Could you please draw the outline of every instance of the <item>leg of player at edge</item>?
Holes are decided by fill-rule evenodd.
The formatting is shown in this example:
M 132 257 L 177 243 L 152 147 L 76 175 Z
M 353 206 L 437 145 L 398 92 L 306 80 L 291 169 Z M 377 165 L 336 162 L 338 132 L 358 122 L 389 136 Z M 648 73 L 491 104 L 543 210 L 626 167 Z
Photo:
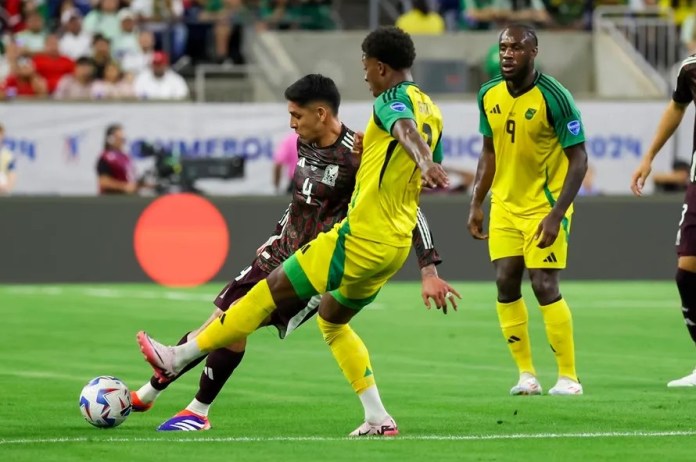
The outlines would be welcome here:
M 282 267 L 278 267 L 266 279 L 261 281 L 223 315 L 212 322 L 197 336 L 182 344 L 175 346 L 165 346 L 151 338 L 144 332 L 138 333 L 137 340 L 146 359 L 154 369 L 155 375 L 159 380 L 166 381 L 179 374 L 189 365 L 209 352 L 241 341 L 257 329 L 276 307 L 275 303 L 297 297 L 294 288 Z M 395 423 L 385 411 L 374 383 L 374 377 L 370 378 L 372 372 L 366 348 L 358 336 L 346 323 L 357 311 L 349 312 L 350 308 L 341 307 L 331 296 L 325 296 L 319 309 L 319 324 L 325 339 L 348 379 L 360 397 L 365 410 L 366 423 L 350 434 L 356 436 L 379 435 L 396 435 L 398 431 Z M 367 370 L 371 372 L 366 379 Z
M 678 267 L 675 279 L 681 300 L 682 312 L 688 332 L 696 345 L 696 256 L 680 256 L 678 260 Z M 669 382 L 667 386 L 671 388 L 690 387 L 696 387 L 696 367 L 693 372 L 683 377 Z
M 678 266 L 675 278 L 681 301 L 682 313 L 689 333 L 693 341 L 696 342 L 696 177 L 696 144 L 689 152 L 691 162 L 685 197 L 675 245 L 678 257 Z M 670 101 L 664 111 L 653 138 L 640 163 L 632 175 L 630 188 L 636 196 L 642 196 L 644 187 L 652 171 L 652 162 L 679 127 L 689 106 L 696 101 L 696 89 L 694 76 L 696 72 L 693 55 L 682 62 L 677 75 L 677 84 Z M 690 375 L 668 382 L 667 387 L 696 387 L 696 368 Z

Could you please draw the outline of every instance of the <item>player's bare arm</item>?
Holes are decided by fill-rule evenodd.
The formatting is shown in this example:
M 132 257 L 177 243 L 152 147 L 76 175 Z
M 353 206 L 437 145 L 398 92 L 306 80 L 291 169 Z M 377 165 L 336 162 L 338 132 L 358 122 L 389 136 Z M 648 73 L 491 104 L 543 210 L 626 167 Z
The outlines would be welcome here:
M 584 142 L 579 144 L 563 149 L 568 159 L 568 168 L 561 192 L 554 206 L 547 216 L 540 222 L 535 235 L 535 239 L 539 239 L 537 246 L 540 248 L 546 248 L 552 245 L 558 236 L 561 223 L 568 209 L 574 200 L 581 186 L 587 170 L 587 155 Z
M 496 172 L 495 151 L 493 141 L 491 137 L 484 136 L 482 152 L 478 163 L 472 195 L 468 220 L 468 228 L 471 235 L 476 239 L 483 240 L 488 238 L 488 235 L 483 233 L 483 226 L 484 214 L 482 208 L 483 202 L 491 187 Z
M 428 186 L 433 187 L 449 187 L 449 181 L 446 173 L 442 166 L 433 161 L 432 152 L 430 148 L 420 134 L 415 123 L 412 119 L 399 119 L 393 126 L 391 134 L 404 148 L 421 170 L 421 175 Z
M 420 268 L 422 281 L 422 298 L 427 309 L 431 309 L 431 298 L 435 305 L 438 309 L 442 309 L 444 314 L 447 314 L 447 300 L 449 300 L 454 310 L 458 309 L 455 301 L 454 296 L 461 298 L 458 292 L 451 287 L 448 283 L 439 277 L 436 266 L 442 262 L 438 253 L 433 244 L 434 240 L 426 218 L 421 209 L 418 209 L 417 224 L 412 233 L 412 246 L 415 250 Z
M 671 137 L 679 126 L 685 114 L 688 104 L 682 104 L 672 100 L 668 105 L 663 114 L 652 142 L 648 150 L 644 155 L 639 165 L 632 175 L 630 189 L 637 196 L 641 196 L 645 183 L 651 172 L 652 162 L 664 145 Z

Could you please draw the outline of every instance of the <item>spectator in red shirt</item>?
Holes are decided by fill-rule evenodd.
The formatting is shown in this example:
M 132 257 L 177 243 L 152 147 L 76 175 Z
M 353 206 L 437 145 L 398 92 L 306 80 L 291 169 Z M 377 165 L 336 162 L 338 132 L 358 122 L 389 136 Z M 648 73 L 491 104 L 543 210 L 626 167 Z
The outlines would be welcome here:
M 136 194 L 140 188 L 140 184 L 136 179 L 136 171 L 130 156 L 124 152 L 126 140 L 122 125 L 114 124 L 107 127 L 105 138 L 104 150 L 100 156 L 97 165 L 98 182 L 100 194 Z
M 60 54 L 59 49 L 59 41 L 58 36 L 54 34 L 49 34 L 46 39 L 44 51 L 34 55 L 33 58 L 35 68 L 38 74 L 42 76 L 47 82 L 49 95 L 53 93 L 62 77 L 73 72 L 75 65 L 73 60 Z
M 30 57 L 26 55 L 22 55 L 17 60 L 16 73 L 10 74 L 0 86 L 0 97 L 3 99 L 11 99 L 17 97 L 41 97 L 47 95 L 47 85 L 45 80 L 36 72 L 33 62 Z
M 4 7 L 7 13 L 8 19 L 7 19 L 9 28 L 12 33 L 16 33 L 22 31 L 26 27 L 24 19 L 22 16 L 23 4 L 22 6 L 23 0 L 6 0 Z

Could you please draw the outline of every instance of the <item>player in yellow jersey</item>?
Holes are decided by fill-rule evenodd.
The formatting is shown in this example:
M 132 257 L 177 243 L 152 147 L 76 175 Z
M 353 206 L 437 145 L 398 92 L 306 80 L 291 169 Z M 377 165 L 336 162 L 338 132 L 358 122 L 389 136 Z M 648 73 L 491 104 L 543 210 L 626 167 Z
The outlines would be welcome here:
M 478 165 L 467 227 L 475 239 L 489 239 L 489 252 L 496 271 L 498 317 L 505 338 L 519 370 L 519 382 L 509 391 L 513 395 L 542 394 L 542 389 L 533 366 L 528 329 L 528 313 L 520 291 L 524 270 L 528 269 L 533 289 L 543 316 L 548 340 L 555 355 L 559 370 L 558 382 L 548 393 L 556 395 L 583 394 L 576 372 L 571 312 L 559 289 L 559 273 L 566 265 L 573 202 L 584 178 L 587 167 L 584 132 L 580 114 L 569 92 L 553 78 L 536 71 L 534 66 L 538 42 L 534 28 L 522 25 L 512 25 L 502 31 L 499 40 L 501 76 L 483 85 L 479 93 L 480 131 L 483 136 L 483 149 Z M 488 236 L 483 233 L 483 201 L 490 189 L 492 198 Z
M 399 29 L 391 27 L 371 31 L 362 44 L 365 77 L 376 100 L 363 140 L 363 153 L 347 217 L 328 232 L 319 235 L 296 252 L 255 286 L 223 315 L 186 343 L 176 347 L 164 346 L 142 332 L 137 335 L 141 349 L 158 376 L 164 379 L 176 375 L 188 364 L 207 352 L 243 340 L 259 327 L 279 303 L 324 294 L 319 305 L 317 318 L 320 329 L 341 369 L 366 408 L 375 410 L 351 436 L 398 434 L 396 423 L 385 411 L 376 388 L 367 348 L 348 324 L 351 318 L 374 299 L 381 288 L 403 265 L 411 245 L 411 236 L 417 220 L 417 208 L 422 181 L 432 186 L 448 186 L 448 180 L 443 168 L 433 160 L 433 152 L 441 152 L 442 117 L 438 108 L 413 82 L 410 70 L 416 54 L 411 38 Z M 446 309 L 448 301 L 456 308 L 453 296 L 459 294 L 442 280 L 433 298 L 437 307 Z

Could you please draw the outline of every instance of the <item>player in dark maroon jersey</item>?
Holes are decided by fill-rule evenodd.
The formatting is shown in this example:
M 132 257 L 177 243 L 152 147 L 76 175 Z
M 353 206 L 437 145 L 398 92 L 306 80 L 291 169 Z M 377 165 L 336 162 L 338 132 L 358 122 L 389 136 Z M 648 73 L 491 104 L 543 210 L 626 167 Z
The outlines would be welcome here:
M 257 251 L 257 258 L 235 279 L 225 286 L 214 302 L 218 308 L 200 330 L 218 317 L 299 248 L 320 233 L 330 229 L 345 217 L 354 187 L 360 158 L 354 151 L 356 134 L 341 123 L 337 116 L 340 102 L 340 93 L 331 79 L 314 74 L 303 77 L 285 91 L 292 126 L 300 136 L 298 143 L 299 160 L 294 174 L 292 202 L 277 225 L 274 233 Z M 207 356 L 205 369 L 201 375 L 199 391 L 187 408 L 162 424 L 158 431 L 203 430 L 211 428 L 207 416 L 209 407 L 244 356 L 246 340 L 215 351 Z M 435 266 L 441 262 L 424 216 L 418 210 L 418 225 L 412 234 L 422 277 L 422 297 L 429 307 L 431 297 L 439 308 L 446 309 L 446 300 L 438 294 L 449 293 L 460 295 L 437 275 Z M 282 339 L 316 313 L 320 296 L 307 300 L 280 305 L 263 324 L 276 326 Z M 160 383 L 155 376 L 132 395 L 134 411 L 147 411 L 167 383 Z M 384 409 L 377 393 L 376 401 L 369 404 Z M 180 343 L 196 335 L 196 331 L 183 336 Z M 197 364 L 198 360 L 186 368 L 177 378 Z
M 126 140 L 124 134 L 123 127 L 118 124 L 108 126 L 105 135 L 104 150 L 98 159 L 97 166 L 98 182 L 100 194 L 135 194 L 141 186 L 137 181 L 135 169 L 132 161 L 129 155 L 124 152 L 124 149 Z
M 694 130 L 694 141 L 691 153 L 691 161 L 687 189 L 677 233 L 676 246 L 678 257 L 676 280 L 682 303 L 682 311 L 688 331 L 692 339 L 696 344 L 696 120 Z M 650 174 L 652 161 L 679 126 L 689 105 L 696 100 L 696 55 L 692 55 L 682 63 L 678 76 L 676 88 L 660 122 L 652 143 L 632 177 L 631 190 L 640 197 L 646 180 Z M 696 387 L 696 368 L 694 371 L 684 377 L 669 382 L 667 387 Z

